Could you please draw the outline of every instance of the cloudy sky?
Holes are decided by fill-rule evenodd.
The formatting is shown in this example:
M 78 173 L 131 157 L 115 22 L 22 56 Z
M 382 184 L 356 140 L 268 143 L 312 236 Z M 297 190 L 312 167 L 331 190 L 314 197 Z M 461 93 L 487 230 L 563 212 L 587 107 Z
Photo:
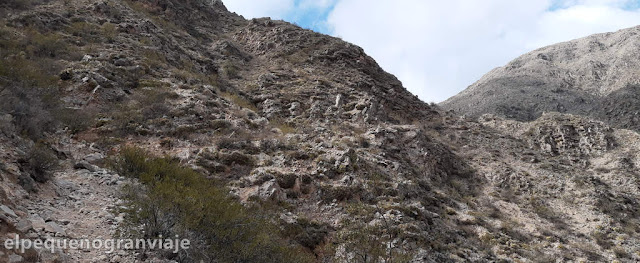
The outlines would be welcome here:
M 384 69 L 398 77 L 407 89 L 427 102 L 439 102 L 460 92 L 491 69 L 505 64 L 517 56 L 540 47 L 597 33 L 613 31 L 624 28 L 640 25 L 640 0 L 446 0 L 255 0 L 223 0 L 228 9 L 248 18 L 267 17 L 282 19 L 319 32 L 336 36 L 363 47 L 368 54 L 375 58 Z

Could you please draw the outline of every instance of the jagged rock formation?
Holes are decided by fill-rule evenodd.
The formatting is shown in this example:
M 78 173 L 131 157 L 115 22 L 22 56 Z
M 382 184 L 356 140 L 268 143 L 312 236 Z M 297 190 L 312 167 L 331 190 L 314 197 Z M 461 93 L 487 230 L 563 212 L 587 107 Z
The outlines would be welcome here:
M 596 117 L 616 127 L 637 129 L 637 107 L 629 105 L 638 105 L 636 87 L 639 83 L 640 63 L 637 46 L 640 42 L 640 26 L 611 33 L 599 34 L 538 49 L 522 56 L 499 68 L 493 70 L 463 92 L 441 103 L 442 107 L 474 118 L 487 113 L 523 121 L 535 120 L 545 112 L 556 112 L 576 114 Z
M 107 168 L 106 159 L 127 144 L 139 147 L 159 156 L 170 156 L 207 177 L 221 181 L 240 203 L 270 210 L 289 242 L 320 262 L 466 262 L 613 261 L 637 261 L 640 236 L 638 226 L 639 175 L 635 169 L 640 162 L 640 136 L 635 132 L 615 129 L 606 124 L 571 115 L 550 114 L 528 123 L 487 115 L 476 122 L 441 111 L 418 100 L 355 45 L 283 22 L 265 18 L 249 20 L 228 12 L 219 1 L 140 0 L 11 2 L 0 4 L 0 79 L 2 100 L 21 107 L 0 107 L 1 205 L 0 210 L 0 238 L 18 234 L 36 238 L 48 237 L 113 236 L 125 217 L 116 210 L 124 205 L 118 200 L 120 187 L 131 182 Z M 188 254 L 168 255 L 151 251 L 116 251 L 117 258 L 102 251 L 59 251 L 54 255 L 32 249 L 27 255 L 0 249 L 0 260 L 18 262 L 75 262 L 194 261 Z M 595 89 L 625 97 L 624 89 L 612 90 L 587 85 L 580 92 L 594 96 Z M 610 101 L 608 116 L 628 115 Z M 35 92 L 27 87 L 26 80 L 38 88 Z

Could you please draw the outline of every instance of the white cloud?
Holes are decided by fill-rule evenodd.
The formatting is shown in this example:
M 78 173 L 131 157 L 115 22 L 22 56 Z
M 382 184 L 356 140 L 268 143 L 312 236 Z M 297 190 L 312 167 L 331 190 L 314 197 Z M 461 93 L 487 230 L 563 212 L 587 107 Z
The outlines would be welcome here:
M 542 46 L 573 39 L 595 33 L 612 31 L 640 24 L 639 0 L 483 0 L 393 0 L 374 1 L 365 0 L 225 0 L 226 7 L 249 18 L 265 16 L 303 21 L 309 10 L 323 10 L 334 6 L 326 21 L 318 21 L 313 24 L 328 24 L 333 34 L 362 47 L 386 70 L 396 75 L 410 91 L 426 101 L 441 101 L 461 91 L 491 69 L 505 64 L 512 59 L 526 52 Z
M 595 33 L 613 31 L 624 28 L 633 26 L 640 25 L 640 11 L 631 11 L 611 6 L 600 5 L 598 6 L 581 5 L 546 13 L 542 16 L 537 25 L 536 39 L 526 46 L 529 49 L 551 44 L 561 41 L 577 38 Z
M 246 18 L 270 17 L 274 19 L 282 19 L 287 14 L 293 10 L 295 6 L 295 0 L 224 0 L 223 2 L 228 10 L 232 11 L 244 16 Z
M 235 12 L 249 19 L 263 17 L 270 17 L 273 19 L 283 19 L 305 14 L 310 11 L 319 10 L 325 10 L 332 6 L 337 0 L 223 0 L 224 4 L 230 11 Z
M 595 33 L 615 30 L 640 24 L 640 13 L 622 9 L 635 1 L 615 0 L 570 0 L 562 1 L 540 0 L 521 1 L 505 0 L 451 0 L 447 1 L 423 0 L 371 1 L 367 0 L 340 0 L 329 18 L 329 23 L 333 28 L 334 34 L 361 46 L 376 59 L 383 68 L 396 75 L 410 91 L 426 101 L 441 101 L 461 91 L 494 67 L 500 66 L 523 53 L 542 46 L 572 39 Z

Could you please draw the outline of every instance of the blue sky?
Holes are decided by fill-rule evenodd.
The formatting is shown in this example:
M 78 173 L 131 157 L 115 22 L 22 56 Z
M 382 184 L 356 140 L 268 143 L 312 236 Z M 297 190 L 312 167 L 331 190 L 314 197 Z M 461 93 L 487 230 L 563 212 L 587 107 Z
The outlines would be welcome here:
M 296 8 L 292 9 L 295 10 L 284 15 L 283 20 L 291 22 L 296 24 L 304 28 L 311 29 L 317 32 L 327 34 L 331 34 L 331 30 L 327 22 L 328 17 L 335 5 L 334 2 L 320 8 L 304 8 L 303 6 L 304 4 L 302 0 L 296 0 L 295 2 Z
M 249 18 L 269 16 L 275 19 L 282 19 L 319 32 L 339 37 L 363 47 L 385 70 L 397 76 L 408 90 L 428 102 L 439 102 L 458 93 L 495 67 L 501 66 L 524 53 L 540 47 L 597 33 L 613 31 L 633 26 L 640 25 L 640 0 L 446 0 L 281 0 L 223 0 L 228 9 Z

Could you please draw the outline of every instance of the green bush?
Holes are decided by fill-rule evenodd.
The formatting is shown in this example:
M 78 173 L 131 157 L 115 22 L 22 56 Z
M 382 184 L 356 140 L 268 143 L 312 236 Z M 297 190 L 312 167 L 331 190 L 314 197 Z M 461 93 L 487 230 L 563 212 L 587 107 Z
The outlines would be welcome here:
M 258 108 L 252 102 L 241 96 L 237 94 L 227 92 L 223 92 L 222 91 L 221 96 L 237 105 L 237 106 L 248 109 L 255 112 L 258 112 Z
M 63 108 L 55 111 L 55 119 L 59 121 L 70 132 L 74 134 L 85 130 L 94 125 L 95 121 L 91 112 L 89 112 L 85 109 L 79 109 Z
M 20 84 L 24 86 L 29 86 L 35 88 L 48 88 L 56 85 L 57 78 L 49 72 L 47 72 L 48 68 L 43 68 L 47 66 L 46 60 L 43 64 L 33 60 L 29 60 L 22 58 L 16 58 L 14 59 L 5 59 L 7 60 L 0 59 L 0 77 L 2 77 L 6 80 L 15 84 Z
M 102 30 L 101 28 L 94 24 L 85 22 L 73 22 L 66 31 L 74 36 L 78 37 L 82 37 L 84 39 L 88 39 L 93 41 L 97 40 L 95 38 Z
M 126 207 L 123 211 L 126 215 L 121 231 L 123 235 L 137 237 L 174 236 L 189 237 L 193 247 L 188 251 L 183 251 L 177 255 L 177 260 L 181 262 L 268 262 L 312 262 L 308 253 L 304 252 L 300 246 L 291 246 L 287 240 L 279 236 L 280 230 L 272 224 L 268 214 L 258 209 L 247 209 L 228 194 L 228 190 L 190 169 L 183 167 L 175 160 L 168 158 L 157 158 L 149 156 L 142 150 L 135 148 L 124 148 L 118 156 L 114 158 L 113 168 L 124 176 L 138 179 L 140 186 L 128 186 L 123 189 L 123 198 Z
M 40 183 L 44 183 L 50 180 L 53 175 L 54 170 L 58 167 L 58 160 L 56 156 L 50 148 L 43 144 L 38 143 L 32 148 L 28 154 L 26 162 L 28 170 L 31 176 L 35 181 Z
M 58 57 L 68 52 L 69 48 L 60 36 L 56 34 L 42 34 L 34 30 L 28 30 L 23 44 L 26 48 L 25 49 L 30 56 L 35 57 L 51 57 L 53 58 Z
M 139 148 L 127 147 L 122 149 L 118 155 L 110 159 L 110 167 L 121 176 L 132 178 L 138 178 L 149 169 L 147 161 L 148 157 L 145 151 Z
M 314 250 L 325 242 L 328 236 L 330 227 L 326 225 L 316 222 L 310 221 L 301 217 L 297 222 L 285 225 L 284 233 L 305 247 Z
M 118 34 L 116 25 L 115 25 L 111 23 L 107 22 L 108 23 L 104 23 L 101 27 L 101 33 L 106 39 L 106 40 L 110 42 L 114 40 Z

